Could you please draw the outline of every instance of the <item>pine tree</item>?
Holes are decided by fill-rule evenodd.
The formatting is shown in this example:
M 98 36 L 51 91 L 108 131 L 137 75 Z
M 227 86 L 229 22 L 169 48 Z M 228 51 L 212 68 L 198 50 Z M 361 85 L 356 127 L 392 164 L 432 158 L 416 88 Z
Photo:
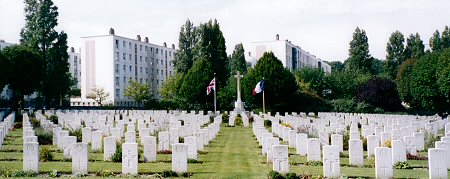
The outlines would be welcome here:
M 386 48 L 387 53 L 386 58 L 385 65 L 385 69 L 387 73 L 391 78 L 391 79 L 395 79 L 396 77 L 397 71 L 397 67 L 401 64 L 402 64 L 405 59 L 404 50 L 404 37 L 402 33 L 398 31 L 394 31 L 396 32 L 392 33 Z
M 352 71 L 359 71 L 365 73 L 372 73 L 372 69 L 371 68 L 372 64 L 371 59 L 369 53 L 369 48 L 368 39 L 364 30 L 359 29 L 359 27 L 357 27 L 354 32 L 352 41 L 350 43 L 349 54 L 349 58 L 346 63 L 347 66 L 346 69 Z

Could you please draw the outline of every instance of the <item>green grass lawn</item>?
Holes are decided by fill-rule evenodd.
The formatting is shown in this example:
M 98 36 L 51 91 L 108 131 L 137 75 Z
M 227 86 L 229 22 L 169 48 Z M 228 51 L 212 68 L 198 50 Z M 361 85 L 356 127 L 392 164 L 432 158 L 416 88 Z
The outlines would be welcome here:
M 267 178 L 268 172 L 272 170 L 272 165 L 265 164 L 266 156 L 261 155 L 261 150 L 255 138 L 253 137 L 251 128 L 233 127 L 226 127 L 222 126 L 221 130 L 217 138 L 212 141 L 209 146 L 205 147 L 204 154 L 203 153 L 198 156 L 198 160 L 203 163 L 193 164 L 188 164 L 188 171 L 193 174 L 193 178 Z M 5 167 L 12 169 L 22 169 L 22 130 L 16 130 L 9 133 L 0 152 L 0 168 Z M 296 155 L 294 149 L 289 149 L 289 153 L 290 171 L 298 174 L 319 175 L 323 175 L 322 166 L 306 166 L 306 157 Z M 49 146 L 54 153 L 54 161 L 40 163 L 41 169 L 41 173 L 48 173 L 54 170 L 64 173 L 71 173 L 71 161 L 64 161 L 62 152 L 56 150 L 56 146 Z M 138 170 L 140 174 L 147 174 L 160 173 L 165 170 L 171 170 L 171 155 L 165 154 L 157 154 L 157 162 L 151 163 L 138 163 Z M 397 178 L 428 178 L 427 161 L 419 160 L 408 160 L 408 163 L 415 169 L 403 170 L 394 169 L 394 175 Z M 119 174 L 121 171 L 121 163 L 103 162 L 103 153 L 91 153 L 89 165 L 90 172 L 94 172 L 104 170 L 109 170 Z M 361 168 L 348 166 L 348 157 L 343 157 L 341 160 L 341 175 L 351 177 L 375 177 L 375 168 Z M 348 151 L 345 151 L 343 155 L 348 156 Z M 370 163 L 365 158 L 365 164 Z M 421 154 L 426 156 L 426 152 Z M 141 157 L 140 162 L 144 161 Z

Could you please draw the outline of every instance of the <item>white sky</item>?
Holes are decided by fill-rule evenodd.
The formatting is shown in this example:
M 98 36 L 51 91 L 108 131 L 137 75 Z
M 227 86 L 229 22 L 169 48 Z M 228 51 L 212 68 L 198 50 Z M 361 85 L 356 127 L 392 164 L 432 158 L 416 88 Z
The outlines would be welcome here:
M 57 29 L 66 31 L 69 36 L 69 45 L 78 49 L 80 45 L 80 37 L 86 36 L 107 34 L 110 27 L 114 28 L 117 35 L 134 39 L 138 33 L 143 37 L 148 36 L 151 43 L 160 44 L 164 43 L 177 45 L 180 28 L 188 18 L 197 25 L 210 19 L 217 19 L 226 40 L 227 52 L 231 53 L 235 44 L 242 42 L 248 52 L 250 42 L 274 40 L 276 34 L 280 34 L 280 39 L 287 39 L 318 57 L 326 61 L 345 60 L 348 56 L 349 42 L 357 25 L 366 31 L 369 39 L 370 52 L 374 57 L 384 59 L 386 54 L 386 44 L 391 33 L 399 29 L 406 37 L 411 33 L 419 32 L 425 45 L 436 28 L 441 32 L 446 25 L 450 25 L 450 0 L 327 0 L 207 0 L 61 0 L 53 0 L 59 9 L 59 25 Z M 0 0 L 0 38 L 8 42 L 18 43 L 20 30 L 24 25 L 23 0 Z

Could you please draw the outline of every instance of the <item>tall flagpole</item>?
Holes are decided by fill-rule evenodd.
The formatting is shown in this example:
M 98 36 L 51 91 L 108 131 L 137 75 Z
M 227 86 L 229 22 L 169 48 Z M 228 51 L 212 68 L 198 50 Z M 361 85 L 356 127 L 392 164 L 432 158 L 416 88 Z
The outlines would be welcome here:
M 263 84 L 263 112 L 265 115 L 265 91 L 264 86 L 265 84 Z M 264 76 L 263 79 L 264 81 Z M 265 83 L 265 81 L 263 82 Z
M 214 73 L 214 109 L 215 115 L 217 113 L 216 104 L 216 84 L 217 82 L 215 77 L 216 73 Z

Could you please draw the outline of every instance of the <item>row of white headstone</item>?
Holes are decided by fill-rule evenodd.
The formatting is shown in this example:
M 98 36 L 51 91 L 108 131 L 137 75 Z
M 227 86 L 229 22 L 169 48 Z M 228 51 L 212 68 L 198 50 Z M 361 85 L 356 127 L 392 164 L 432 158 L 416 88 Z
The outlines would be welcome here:
M 198 129 L 189 136 L 185 136 L 184 143 L 178 143 L 178 132 L 177 128 L 171 128 L 172 132 L 163 131 L 159 132 L 158 138 L 160 138 L 159 143 L 169 144 L 172 148 L 172 170 L 176 172 L 187 172 L 187 159 L 197 159 L 198 150 L 203 150 L 204 146 L 216 137 L 220 129 L 220 125 L 222 120 L 221 115 L 214 118 L 214 122 L 203 128 Z M 64 157 L 68 159 L 72 159 L 72 172 L 84 174 L 88 173 L 88 144 L 90 141 L 93 150 L 101 150 L 101 142 L 104 135 L 103 131 L 94 131 L 89 127 L 82 128 L 83 142 L 77 143 L 75 136 L 69 136 L 69 131 L 60 126 L 56 125 L 52 128 L 54 135 L 54 145 L 57 145 L 59 149 L 64 151 Z M 127 174 L 137 174 L 137 148 L 135 127 L 130 125 L 125 133 L 125 142 L 122 146 L 122 173 Z M 144 162 L 156 161 L 156 137 L 151 135 L 146 128 L 142 128 L 138 134 L 144 147 Z M 25 156 L 28 160 L 24 160 L 24 169 L 30 170 L 25 166 L 36 166 L 33 171 L 39 172 L 39 144 L 37 143 L 26 143 L 24 147 L 31 149 Z M 109 134 L 105 135 L 103 148 L 105 160 L 110 160 L 111 155 L 115 153 L 118 138 Z M 34 135 L 31 125 L 27 115 L 23 121 L 28 126 L 24 128 L 24 138 Z M 180 122 L 176 121 L 180 118 L 174 118 L 175 124 L 172 126 L 182 126 Z M 203 125 L 209 122 L 209 116 L 207 121 L 203 119 L 199 123 Z M 173 144 L 170 140 L 170 133 L 176 140 L 172 139 Z M 160 147 L 161 150 L 169 150 L 169 148 Z M 42 119 L 41 123 L 46 123 L 47 119 Z M 168 137 L 159 136 L 168 134 Z M 122 137 L 123 133 L 117 136 Z M 184 124 L 188 124 L 186 119 Z
M 230 111 L 229 114 L 230 114 L 229 117 L 229 124 L 227 125 L 232 126 L 236 125 L 235 124 L 235 122 L 237 115 L 237 113 L 233 111 Z M 241 112 L 240 114 L 243 124 L 243 126 L 247 128 L 248 126 L 249 128 L 249 118 L 245 112 Z
M 339 177 L 339 171 L 335 169 L 339 167 L 339 153 L 343 151 L 343 140 L 341 134 L 331 134 L 331 145 L 329 145 L 329 133 L 326 131 L 319 131 L 319 138 L 307 138 L 307 134 L 298 133 L 290 128 L 279 124 L 279 120 L 266 115 L 272 122 L 272 129 L 275 135 L 280 136 L 284 140 L 289 142 L 289 147 L 297 148 L 297 154 L 303 155 L 307 155 L 308 161 L 322 161 L 324 165 L 324 176 L 329 177 Z M 392 171 L 392 165 L 398 162 L 406 161 L 406 154 L 407 150 L 411 155 L 417 155 L 417 145 L 423 150 L 424 140 L 423 133 L 414 132 L 411 136 L 407 134 L 403 138 L 403 140 L 391 140 L 392 149 L 384 147 L 380 147 L 379 137 L 373 134 L 367 135 L 368 145 L 368 156 L 375 155 L 378 166 L 376 166 L 377 176 L 386 177 L 393 177 L 392 172 L 386 171 L 386 166 L 390 166 L 390 171 Z M 279 140 L 270 133 L 264 127 L 264 122 L 261 117 L 255 115 L 255 121 L 253 131 L 258 141 L 262 146 L 262 153 L 267 155 L 267 162 L 269 163 L 275 159 L 271 152 L 276 149 L 273 147 L 279 145 Z M 350 165 L 363 166 L 363 147 L 358 130 L 357 125 L 351 125 L 350 129 L 349 152 L 349 161 Z M 447 137 L 442 137 L 442 141 L 436 143 L 437 148 L 441 148 L 446 151 L 450 151 L 446 143 Z M 273 167 L 274 171 L 287 172 L 286 167 L 275 161 Z M 283 164 L 288 166 L 287 162 L 287 146 L 282 146 L 286 149 L 286 153 L 277 151 L 276 152 L 283 155 Z M 430 160 L 429 172 L 430 170 L 430 176 L 444 176 L 442 175 L 433 175 L 434 171 L 433 167 L 437 164 Z M 449 123 L 445 120 L 441 120 L 433 123 L 443 123 L 445 126 L 445 132 L 448 134 Z M 323 160 L 321 160 L 320 148 L 322 145 Z M 447 154 L 448 161 L 450 161 L 450 155 Z M 443 164 L 449 166 L 450 168 L 450 164 Z M 445 158 L 447 156 L 440 156 Z
M 1 149 L 5 138 L 11 128 L 13 127 L 15 119 L 15 114 L 14 112 L 10 114 L 5 118 L 3 120 L 3 115 L 2 116 L 3 121 L 0 122 L 0 149 Z M 1 113 L 3 114 L 4 114 L 5 113 Z

